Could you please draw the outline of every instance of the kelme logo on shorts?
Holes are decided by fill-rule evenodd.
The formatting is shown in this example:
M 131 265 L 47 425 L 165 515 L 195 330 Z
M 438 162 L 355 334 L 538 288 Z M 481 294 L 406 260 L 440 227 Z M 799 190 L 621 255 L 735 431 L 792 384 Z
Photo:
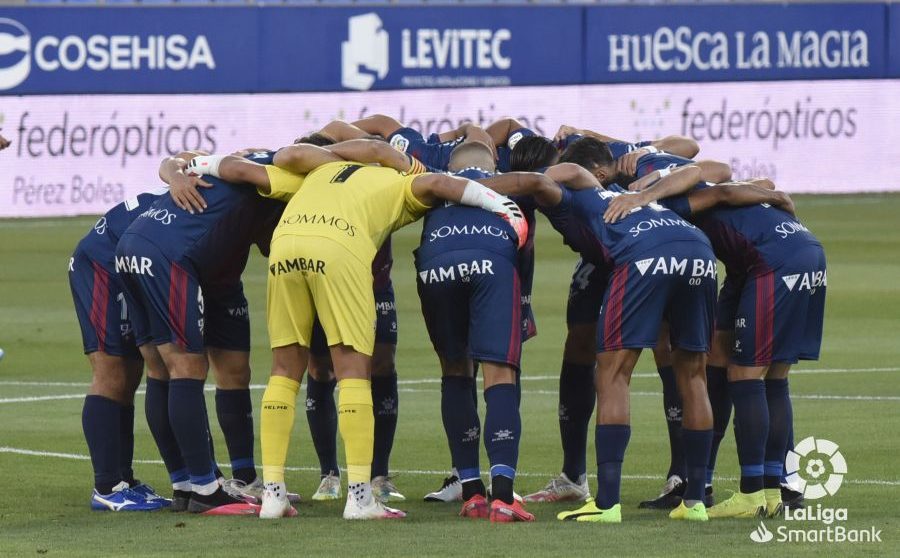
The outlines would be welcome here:
M 811 437 L 807 437 L 796 445 L 794 449 L 787 454 L 785 464 L 787 475 L 787 482 L 801 491 L 806 499 L 813 500 L 837 493 L 847 472 L 847 464 L 837 444 L 828 440 Z

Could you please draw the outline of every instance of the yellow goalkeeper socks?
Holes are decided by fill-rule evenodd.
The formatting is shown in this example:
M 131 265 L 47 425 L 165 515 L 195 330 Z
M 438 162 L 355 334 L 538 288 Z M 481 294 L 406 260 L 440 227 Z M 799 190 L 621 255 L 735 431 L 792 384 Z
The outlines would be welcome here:
M 349 483 L 368 483 L 371 479 L 371 466 L 373 457 L 374 439 L 374 423 L 373 404 L 370 381 L 359 379 L 347 379 L 339 381 L 338 418 L 338 425 L 345 447 Z
M 296 398 L 300 387 L 300 383 L 287 377 L 277 376 L 271 376 L 263 396 L 260 427 L 261 441 L 263 480 L 267 483 L 273 482 L 284 483 L 284 468 L 292 430 L 294 422 Z

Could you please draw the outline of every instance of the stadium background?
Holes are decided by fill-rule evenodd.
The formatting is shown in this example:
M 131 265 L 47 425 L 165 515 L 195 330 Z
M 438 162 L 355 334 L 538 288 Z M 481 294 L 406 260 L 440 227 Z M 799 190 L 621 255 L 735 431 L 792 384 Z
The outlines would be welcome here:
M 428 555 L 476 551 L 483 554 L 667 554 L 679 545 L 690 551 L 753 554 L 763 550 L 749 540 L 751 521 L 681 527 L 631 505 L 658 490 L 667 455 L 655 372 L 643 359 L 633 385 L 634 436 L 625 465 L 624 528 L 602 533 L 556 523 L 554 506 L 534 506 L 540 524 L 504 530 L 454 521 L 454 507 L 422 505 L 420 495 L 437 487 L 449 460 L 440 426 L 436 364 L 419 315 L 410 256 L 419 228 L 403 230 L 395 244 L 400 336 L 401 418 L 392 463 L 412 514 L 406 525 L 351 525 L 338 521 L 338 506 L 303 505 L 299 522 L 279 526 L 167 516 L 101 517 L 86 510 L 90 471 L 77 418 L 90 369 L 81 354 L 63 263 L 94 218 L 125 197 L 155 187 L 159 159 L 185 148 L 227 152 L 238 148 L 283 145 L 332 119 L 387 113 L 424 132 L 444 131 L 468 118 L 482 124 L 510 115 L 549 136 L 564 122 L 633 141 L 678 133 L 697 139 L 703 157 L 727 161 L 738 177 L 766 174 L 797 197 L 800 218 L 822 239 L 829 257 L 829 305 L 822 361 L 800 368 L 792 381 L 798 432 L 839 442 L 851 469 L 841 493 L 825 503 L 848 508 L 851 526 L 884 528 L 883 545 L 844 546 L 840 552 L 896 555 L 898 476 L 895 463 L 900 394 L 896 385 L 900 266 L 897 262 L 900 168 L 900 5 L 889 3 L 632 4 L 487 1 L 453 3 L 399 0 L 395 2 L 124 2 L 0 1 L 0 133 L 13 142 L 0 159 L 0 272 L 0 401 L 0 553 L 135 554 L 281 552 L 279 537 L 314 554 L 334 551 Z M 564 336 L 564 303 L 574 255 L 540 224 L 535 299 L 540 335 L 526 345 L 521 491 L 535 489 L 560 467 L 555 412 L 556 375 Z M 254 317 L 254 384 L 263 384 L 269 364 L 263 318 L 264 262 L 255 255 L 245 280 Z M 289 484 L 308 495 L 314 487 L 314 455 L 299 412 Z M 736 488 L 733 441 L 729 434 L 721 454 L 721 490 Z M 137 459 L 159 459 L 139 418 Z M 162 466 L 146 464 L 138 472 L 156 486 L 165 486 Z M 817 544 L 791 545 L 791 554 L 838 550 Z

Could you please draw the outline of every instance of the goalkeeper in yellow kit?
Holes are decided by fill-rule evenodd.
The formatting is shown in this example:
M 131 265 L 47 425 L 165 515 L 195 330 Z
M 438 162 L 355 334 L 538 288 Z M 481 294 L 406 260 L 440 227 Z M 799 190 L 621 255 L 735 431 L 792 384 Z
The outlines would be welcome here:
M 473 206 L 500 214 L 512 224 L 522 243 L 527 235 L 527 225 L 516 203 L 474 181 L 437 174 L 412 174 L 424 170 L 420 163 L 380 142 L 363 144 L 358 140 L 344 144 L 366 145 L 367 151 L 358 153 L 341 144 L 323 148 L 302 144 L 281 149 L 273 160 L 279 169 L 266 167 L 260 190 L 267 195 L 289 201 L 273 235 L 269 260 L 267 298 L 268 326 L 273 355 L 272 373 L 262 401 L 261 438 L 265 490 L 260 518 L 275 518 L 294 513 L 286 497 L 284 466 L 294 420 L 295 405 L 302 375 L 307 367 L 313 321 L 318 317 L 325 332 L 339 386 L 338 425 L 345 446 L 348 474 L 348 496 L 343 515 L 347 519 L 401 518 L 406 514 L 385 506 L 372 497 L 370 483 L 374 421 L 370 382 L 375 320 L 371 267 L 372 259 L 383 242 L 394 231 L 422 217 L 440 199 Z M 214 163 L 216 173 L 226 174 L 225 159 Z M 371 166 L 342 157 L 378 162 L 385 166 Z

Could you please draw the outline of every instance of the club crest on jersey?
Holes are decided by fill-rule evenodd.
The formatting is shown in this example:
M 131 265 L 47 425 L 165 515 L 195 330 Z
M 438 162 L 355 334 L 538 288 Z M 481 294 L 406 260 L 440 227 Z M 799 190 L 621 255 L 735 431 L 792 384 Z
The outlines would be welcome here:
M 823 287 L 827 286 L 827 273 L 824 269 L 820 271 L 810 272 L 799 274 L 786 275 L 781 278 L 787 287 L 789 291 L 793 292 L 796 285 L 798 292 L 804 290 L 814 291 L 818 287 Z
M 391 147 L 401 152 L 405 153 L 408 148 L 410 143 L 408 139 L 398 134 L 391 138 L 390 143 Z
M 642 277 L 648 273 L 651 275 L 675 275 L 684 276 L 688 274 L 688 266 L 689 262 L 688 258 L 660 257 L 658 258 L 647 258 L 634 262 L 634 263 Z M 716 278 L 716 268 L 715 261 L 695 258 L 690 263 L 690 277 L 708 277 L 714 279 Z

